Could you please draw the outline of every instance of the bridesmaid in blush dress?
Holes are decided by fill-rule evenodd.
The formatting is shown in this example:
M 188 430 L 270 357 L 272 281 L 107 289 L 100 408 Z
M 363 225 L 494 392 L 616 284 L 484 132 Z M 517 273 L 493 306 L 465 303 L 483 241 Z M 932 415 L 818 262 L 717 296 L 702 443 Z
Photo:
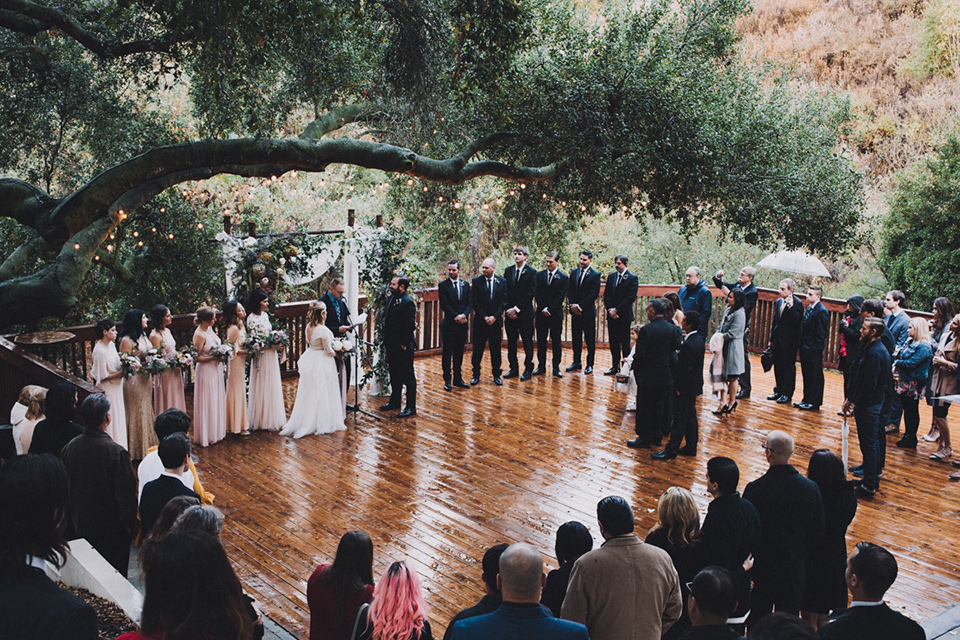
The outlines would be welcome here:
M 155 377 L 154 396 L 154 410 L 156 415 L 173 408 L 186 412 L 186 407 L 182 371 L 178 368 L 171 368 Z M 149 336 L 151 342 L 154 347 L 159 349 L 163 345 L 162 355 L 168 360 L 176 354 L 176 342 L 169 327 L 172 322 L 172 315 L 168 307 L 159 303 L 153 307 L 150 313 L 153 329 Z
M 248 422 L 245 372 L 246 352 L 243 348 L 246 337 L 246 330 L 243 322 L 247 315 L 243 305 L 235 300 L 231 300 L 224 305 L 223 321 L 226 331 L 226 340 L 235 346 L 235 353 L 228 366 L 228 376 L 226 394 L 226 418 L 228 432 L 243 435 L 249 435 Z
M 223 439 L 226 434 L 226 394 L 223 363 L 209 354 L 211 348 L 221 344 L 221 340 L 213 330 L 216 311 L 210 307 L 202 307 L 197 310 L 195 322 L 198 326 L 194 334 L 193 343 L 197 350 L 196 376 L 194 398 L 193 441 L 203 447 Z
M 115 343 L 117 336 L 117 331 L 115 323 L 107 318 L 98 322 L 95 326 L 95 330 L 101 339 L 93 346 L 91 374 L 96 384 L 103 389 L 104 393 L 111 405 L 111 419 L 106 431 L 114 441 L 126 449 L 128 440 L 124 402 L 123 375 L 120 358 Z
M 126 417 L 129 453 L 132 460 L 142 460 L 150 448 L 158 445 L 153 427 L 154 417 L 152 376 L 137 374 L 126 378 L 124 382 L 124 403 L 126 411 Z M 132 353 L 142 359 L 147 351 L 153 347 L 146 334 L 147 318 L 145 312 L 139 309 L 132 309 L 125 314 L 122 327 L 119 350 L 124 353 Z
M 279 352 L 283 347 L 278 346 L 265 351 L 251 364 L 249 396 L 248 421 L 251 430 L 259 429 L 277 431 L 281 429 L 287 421 L 285 411 L 279 364 Z M 268 296 L 261 290 L 256 290 L 251 293 L 249 300 L 247 325 L 249 332 L 271 333 L 272 327 L 267 313 L 268 305 Z

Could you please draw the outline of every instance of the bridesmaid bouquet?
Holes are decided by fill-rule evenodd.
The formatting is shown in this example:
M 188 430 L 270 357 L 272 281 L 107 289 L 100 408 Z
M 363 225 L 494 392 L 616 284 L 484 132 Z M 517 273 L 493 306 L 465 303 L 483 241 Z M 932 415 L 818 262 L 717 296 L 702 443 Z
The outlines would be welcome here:
M 126 377 L 143 374 L 143 366 L 139 357 L 132 353 L 120 353 L 121 366 L 121 370 Z
M 234 346 L 229 343 L 225 342 L 221 344 L 211 347 L 209 351 L 209 355 L 219 361 L 225 363 L 233 357 L 234 353 Z
M 282 345 L 283 347 L 287 347 L 289 343 L 289 339 L 286 330 L 273 330 L 269 335 L 270 345 L 273 346 Z
M 162 353 L 162 344 L 160 348 L 153 348 L 147 351 L 144 355 L 142 364 L 143 366 L 144 375 L 148 374 L 152 374 L 156 375 L 160 374 L 168 368 L 168 364 Z
M 169 358 L 167 362 L 170 368 L 188 369 L 195 364 L 197 355 L 196 348 L 191 344 L 183 347 Z
M 270 336 L 261 332 L 256 331 L 249 333 L 244 343 L 244 349 L 248 352 L 248 356 L 256 360 L 263 354 L 263 352 L 270 348 L 271 344 Z

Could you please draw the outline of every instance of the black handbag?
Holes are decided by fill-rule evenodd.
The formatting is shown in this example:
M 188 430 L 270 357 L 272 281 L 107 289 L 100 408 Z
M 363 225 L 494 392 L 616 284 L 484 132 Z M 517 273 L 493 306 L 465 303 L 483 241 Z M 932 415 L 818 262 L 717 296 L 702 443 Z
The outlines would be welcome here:
M 761 357 L 761 363 L 764 373 L 769 372 L 773 366 L 773 353 L 771 348 L 767 348 L 762 352 Z

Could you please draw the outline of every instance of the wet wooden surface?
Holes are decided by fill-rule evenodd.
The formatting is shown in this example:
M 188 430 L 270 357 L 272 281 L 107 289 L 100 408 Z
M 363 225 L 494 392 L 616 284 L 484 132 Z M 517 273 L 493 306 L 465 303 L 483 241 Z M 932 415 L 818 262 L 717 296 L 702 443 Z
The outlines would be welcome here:
M 600 374 L 609 367 L 609 352 L 599 350 L 596 374 L 568 373 L 562 379 L 540 376 L 528 382 L 505 380 L 502 388 L 493 385 L 486 361 L 481 384 L 468 390 L 442 391 L 439 356 L 416 361 L 420 392 L 418 417 L 404 420 L 375 409 L 385 400 L 363 397 L 364 408 L 384 417 L 380 422 L 363 415 L 347 417 L 347 432 L 294 440 L 262 431 L 248 437 L 229 436 L 226 441 L 197 451 L 201 479 L 227 517 L 223 540 L 245 588 L 261 602 L 266 613 L 298 637 L 307 638 L 309 618 L 305 594 L 306 580 L 317 564 L 331 561 L 340 536 L 349 529 L 365 529 L 374 540 L 376 578 L 393 560 L 408 560 L 420 574 L 434 629 L 442 631 L 455 613 L 482 597 L 480 559 L 489 545 L 527 540 L 541 550 L 550 569 L 556 566 L 553 550 L 556 527 L 569 520 L 586 523 L 599 546 L 601 540 L 595 518 L 595 503 L 605 495 L 620 494 L 631 500 L 641 536 L 654 525 L 657 499 L 672 484 L 692 490 L 704 515 L 710 499 L 705 486 L 705 462 L 714 455 L 731 456 L 741 467 L 741 486 L 766 471 L 761 446 L 765 432 L 775 427 L 789 431 L 797 441 L 796 466 L 804 472 L 811 452 L 825 446 L 840 452 L 841 375 L 828 371 L 824 408 L 820 413 L 805 413 L 764 400 L 773 386 L 773 374 L 762 374 L 758 358 L 753 358 L 754 393 L 732 416 L 713 417 L 714 399 L 705 397 L 699 402 L 701 437 L 698 457 L 659 462 L 624 445 L 633 435 L 633 413 L 624 413 L 625 395 L 612 393 L 613 379 Z M 949 466 L 926 459 L 936 445 L 921 442 L 919 452 L 898 450 L 890 436 L 885 474 L 876 500 L 862 503 L 848 533 L 848 546 L 867 539 L 894 551 L 901 571 L 887 598 L 891 605 L 918 620 L 931 618 L 960 602 L 960 483 L 948 482 Z M 296 392 L 296 379 L 284 381 L 289 412 Z M 855 430 L 851 423 L 851 463 L 859 461 Z M 922 406 L 921 435 L 930 423 L 929 408 Z

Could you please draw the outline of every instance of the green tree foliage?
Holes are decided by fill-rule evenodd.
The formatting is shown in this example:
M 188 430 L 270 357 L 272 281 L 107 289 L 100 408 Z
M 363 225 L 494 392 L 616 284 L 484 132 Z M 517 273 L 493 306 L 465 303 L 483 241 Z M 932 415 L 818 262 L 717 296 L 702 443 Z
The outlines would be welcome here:
M 960 270 L 960 149 L 960 139 L 954 134 L 932 158 L 922 161 L 901 176 L 892 200 L 890 213 L 885 225 L 885 239 L 881 257 L 881 265 L 887 273 L 893 285 L 907 294 L 909 306 L 916 309 L 930 308 L 935 297 L 945 296 L 956 302 L 960 299 L 960 281 L 956 278 Z

